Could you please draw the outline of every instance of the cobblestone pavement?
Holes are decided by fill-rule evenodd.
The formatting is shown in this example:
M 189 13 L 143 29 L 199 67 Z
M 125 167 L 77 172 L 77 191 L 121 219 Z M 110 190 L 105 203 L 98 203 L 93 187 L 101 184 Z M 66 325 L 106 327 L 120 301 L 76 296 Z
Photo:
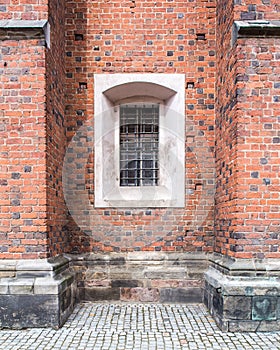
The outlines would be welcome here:
M 65 325 L 60 330 L 49 329 L 5 330 L 0 330 L 0 349 L 7 350 L 60 349 L 78 350 L 87 349 L 146 350 L 209 349 L 218 350 L 237 349 L 252 350 L 271 350 L 280 349 L 280 332 L 272 333 L 223 333 L 217 327 L 204 306 L 200 304 L 191 305 L 171 304 L 118 304 L 84 303 L 78 305 Z

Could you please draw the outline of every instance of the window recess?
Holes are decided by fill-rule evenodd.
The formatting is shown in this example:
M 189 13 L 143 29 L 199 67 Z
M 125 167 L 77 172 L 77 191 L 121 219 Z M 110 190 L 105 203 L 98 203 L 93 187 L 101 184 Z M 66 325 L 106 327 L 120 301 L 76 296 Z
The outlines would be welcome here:
M 159 181 L 159 104 L 151 104 L 133 105 L 121 105 L 120 108 L 120 186 L 157 186 Z
M 94 155 L 95 207 L 100 208 L 114 207 L 119 208 L 184 207 L 185 201 L 185 74 L 150 74 L 134 73 L 132 74 L 94 74 L 94 135 L 95 141 Z

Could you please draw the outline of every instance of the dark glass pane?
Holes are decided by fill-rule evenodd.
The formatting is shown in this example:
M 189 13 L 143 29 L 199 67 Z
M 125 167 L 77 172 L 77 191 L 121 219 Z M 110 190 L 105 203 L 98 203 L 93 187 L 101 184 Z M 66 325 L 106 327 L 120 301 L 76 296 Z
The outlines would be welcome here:
M 159 141 L 159 105 L 154 104 L 150 105 L 124 105 L 120 106 L 120 186 L 154 186 L 158 184 L 158 163 Z

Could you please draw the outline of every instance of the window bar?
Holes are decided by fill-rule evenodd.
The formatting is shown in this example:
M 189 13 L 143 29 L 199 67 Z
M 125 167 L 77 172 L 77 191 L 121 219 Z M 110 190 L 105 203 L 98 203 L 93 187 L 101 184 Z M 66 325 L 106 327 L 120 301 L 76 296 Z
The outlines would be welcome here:
M 129 105 L 120 106 L 120 182 L 121 186 L 143 186 L 150 185 L 154 186 L 158 184 L 158 137 L 159 105 L 137 105 L 133 106 Z

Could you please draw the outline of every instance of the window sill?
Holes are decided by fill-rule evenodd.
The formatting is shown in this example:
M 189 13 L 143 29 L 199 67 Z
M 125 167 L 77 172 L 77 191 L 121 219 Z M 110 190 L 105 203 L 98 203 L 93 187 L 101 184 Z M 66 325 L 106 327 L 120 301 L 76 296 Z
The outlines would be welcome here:
M 120 207 L 127 208 L 156 207 L 184 207 L 184 202 L 180 203 L 180 201 L 176 198 L 172 197 L 172 193 L 170 193 L 170 189 L 164 186 L 145 186 L 141 187 L 119 187 L 115 189 L 106 195 L 101 203 L 96 203 L 96 207 Z

